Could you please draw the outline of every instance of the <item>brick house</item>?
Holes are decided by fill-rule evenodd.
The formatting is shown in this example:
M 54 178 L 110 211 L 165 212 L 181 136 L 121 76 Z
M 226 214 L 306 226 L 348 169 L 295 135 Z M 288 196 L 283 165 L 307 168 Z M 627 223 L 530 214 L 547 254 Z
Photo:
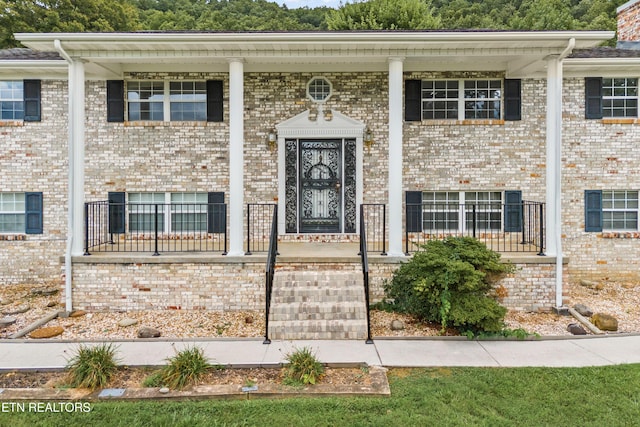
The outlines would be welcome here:
M 358 242 L 362 205 L 371 210 L 368 227 L 383 236 L 385 257 L 372 259 L 373 292 L 379 297 L 382 281 L 422 239 L 462 233 L 485 239 L 517 264 L 520 272 L 505 281 L 512 296 L 506 304 L 520 309 L 539 309 L 562 305 L 563 285 L 578 278 L 635 277 L 640 266 L 638 211 L 640 153 L 635 149 L 640 133 L 637 104 L 640 50 L 633 50 L 634 29 L 618 49 L 596 47 L 615 35 L 605 31 L 514 32 L 510 31 L 295 33 L 214 33 L 16 34 L 27 49 L 0 50 L 0 101 L 1 105 L 0 260 L 3 283 L 64 281 L 67 309 L 207 308 L 228 310 L 263 307 L 264 260 L 260 253 L 268 236 L 272 209 L 277 209 L 277 233 L 281 242 Z M 619 8 L 621 27 L 628 28 L 640 5 L 633 0 Z

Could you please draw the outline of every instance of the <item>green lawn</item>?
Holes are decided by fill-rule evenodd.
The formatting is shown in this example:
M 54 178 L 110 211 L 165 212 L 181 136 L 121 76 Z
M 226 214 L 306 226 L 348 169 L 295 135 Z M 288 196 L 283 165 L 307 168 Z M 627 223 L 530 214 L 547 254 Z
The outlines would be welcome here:
M 175 402 L 93 403 L 91 412 L 73 414 L 0 412 L 0 425 L 23 426 L 238 426 L 446 426 L 623 426 L 640 425 L 640 364 L 595 368 L 467 368 L 393 369 L 388 373 L 393 396 L 386 398 L 300 398 L 276 400 L 265 400 Z

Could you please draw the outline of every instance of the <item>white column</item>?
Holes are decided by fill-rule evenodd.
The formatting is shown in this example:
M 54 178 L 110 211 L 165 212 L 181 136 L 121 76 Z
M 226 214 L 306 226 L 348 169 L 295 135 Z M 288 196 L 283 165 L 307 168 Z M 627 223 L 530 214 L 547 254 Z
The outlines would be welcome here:
M 239 256 L 244 255 L 243 245 L 244 233 L 243 225 L 244 221 L 244 156 L 243 152 L 244 148 L 244 78 L 243 61 L 239 59 L 230 59 L 229 64 L 229 247 L 228 256 Z
M 389 244 L 388 256 L 404 256 L 402 241 L 403 237 L 403 213 L 402 209 L 403 203 L 403 116 L 403 58 L 389 58 L 389 101 L 388 156 L 389 160 L 388 165 L 389 170 L 388 174 Z
M 70 227 L 73 238 L 72 242 L 71 253 L 74 256 L 82 255 L 84 251 L 83 237 L 84 233 L 84 196 L 85 166 L 84 162 L 85 152 L 85 74 L 84 63 L 80 60 L 74 60 L 69 66 L 69 127 L 70 144 L 69 173 L 70 184 L 69 189 Z
M 562 156 L 562 86 L 563 72 L 561 59 L 557 56 L 552 56 L 547 59 L 547 103 L 546 148 L 546 255 L 556 257 L 556 306 L 560 307 L 562 303 L 562 244 L 561 240 L 562 230 L 561 204 L 562 194 L 561 178 Z

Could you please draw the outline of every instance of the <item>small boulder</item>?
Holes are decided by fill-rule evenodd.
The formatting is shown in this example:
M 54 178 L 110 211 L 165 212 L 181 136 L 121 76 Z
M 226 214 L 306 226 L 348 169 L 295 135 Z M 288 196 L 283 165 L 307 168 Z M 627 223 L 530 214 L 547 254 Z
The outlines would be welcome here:
M 169 393 L 170 389 L 167 387 L 163 387 L 158 390 L 160 394 L 165 394 Z
M 47 303 L 47 307 L 50 308 L 57 306 L 59 304 L 55 301 L 51 301 Z
M 118 322 L 118 326 L 121 327 L 129 327 L 138 324 L 138 320 L 137 319 L 129 318 L 124 318 Z
M 398 331 L 406 329 L 404 324 L 402 321 L 395 319 L 397 320 L 393 320 L 390 325 L 390 329 L 393 331 Z
M 70 313 L 69 317 L 81 317 L 86 315 L 87 313 L 86 311 L 82 310 L 75 310 Z
M 614 317 L 610 315 L 603 313 L 596 313 L 590 319 L 593 324 L 601 330 L 606 331 L 618 331 L 618 320 Z
M 245 318 L 245 324 L 252 324 L 254 320 L 252 316 L 248 315 Z
M 138 330 L 137 335 L 138 338 L 156 338 L 161 336 L 161 332 L 158 330 L 153 328 L 147 327 L 143 327 Z
M 60 326 L 54 326 L 52 327 L 45 327 L 35 330 L 29 334 L 30 338 L 39 339 L 51 338 L 62 334 L 65 330 Z
M 37 288 L 31 290 L 31 294 L 35 296 L 49 296 L 57 294 L 59 290 L 55 288 Z
M 574 304 L 574 309 L 581 315 L 585 317 L 590 318 L 593 314 L 593 310 L 583 304 L 576 304 L 575 306 Z
M 576 323 L 572 323 L 568 325 L 567 330 L 573 335 L 586 335 L 587 333 L 585 329 L 580 325 Z
M 2 310 L 2 314 L 7 316 L 24 313 L 30 310 L 31 307 L 27 304 L 22 304 L 22 305 L 11 307 L 5 308 L 7 309 Z
M 16 323 L 17 319 L 14 317 L 6 316 L 8 317 L 0 318 L 0 328 L 5 328 L 12 325 Z

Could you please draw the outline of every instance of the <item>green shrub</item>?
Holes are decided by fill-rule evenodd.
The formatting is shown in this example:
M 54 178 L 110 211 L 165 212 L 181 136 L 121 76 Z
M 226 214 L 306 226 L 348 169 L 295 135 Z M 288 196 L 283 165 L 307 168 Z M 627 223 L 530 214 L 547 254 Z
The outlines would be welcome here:
M 196 384 L 201 377 L 210 369 L 214 367 L 205 356 L 202 349 L 194 346 L 183 350 L 179 352 L 173 357 L 168 359 L 169 364 L 161 369 L 159 376 L 161 378 L 149 379 L 149 383 L 155 384 L 156 386 L 160 384 L 173 389 L 181 389 L 188 385 Z
M 316 384 L 322 376 L 324 372 L 324 367 L 317 359 L 315 355 L 309 347 L 303 347 L 302 349 L 298 349 L 286 355 L 287 364 L 285 374 L 285 383 L 291 385 L 297 385 Z
M 81 345 L 78 349 L 77 353 L 68 361 L 67 368 L 69 371 L 69 385 L 72 387 L 84 387 L 94 389 L 106 386 L 109 381 L 117 371 L 117 361 L 115 357 L 116 348 L 110 343 L 108 344 L 104 343 L 93 347 Z
M 390 282 L 385 283 L 384 289 L 387 304 L 395 311 L 411 314 L 423 320 L 441 323 L 443 333 L 449 325 L 465 332 L 498 332 L 503 329 L 506 310 L 494 299 L 489 296 L 496 280 L 504 274 L 513 271 L 513 265 L 500 262 L 500 255 L 488 249 L 483 243 L 468 237 L 450 237 L 443 240 L 432 240 L 422 246 L 422 250 L 415 253 L 412 259 L 396 270 Z

